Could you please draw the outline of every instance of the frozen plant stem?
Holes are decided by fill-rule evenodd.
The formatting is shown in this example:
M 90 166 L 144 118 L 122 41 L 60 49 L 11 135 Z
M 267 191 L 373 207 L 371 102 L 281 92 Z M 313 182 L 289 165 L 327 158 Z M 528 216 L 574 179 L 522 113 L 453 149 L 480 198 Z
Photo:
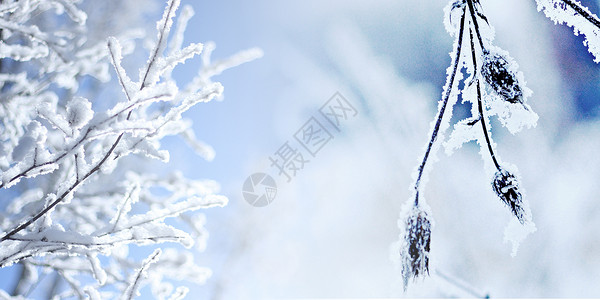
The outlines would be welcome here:
M 477 61 L 473 37 L 472 29 L 469 27 L 469 33 L 471 50 L 473 65 L 475 71 L 474 76 L 476 82 L 477 98 L 477 103 L 479 116 L 478 118 L 481 122 L 482 129 L 489 152 L 496 168 L 499 172 L 501 170 L 500 166 L 493 151 L 486 124 L 486 119 L 483 113 L 483 107 L 481 91 L 480 80 L 478 77 L 477 66 Z M 480 44 L 484 53 L 485 51 L 481 39 L 480 40 Z M 478 32 L 476 25 L 475 25 L 477 32 Z M 473 14 L 470 15 L 473 17 Z
M 463 39 L 463 34 L 465 19 L 465 10 L 463 7 L 463 12 L 461 17 L 460 26 L 458 33 L 458 40 L 456 44 L 455 56 L 453 60 L 453 70 L 446 84 L 445 93 L 437 115 L 437 120 L 433 129 L 430 140 L 423 158 L 418 170 L 418 175 L 414 186 L 416 194 L 415 199 L 415 206 L 418 206 L 419 202 L 419 187 L 426 164 L 434 144 L 438 135 L 444 114 L 454 83 L 460 61 L 462 41 Z
M 488 131 L 486 126 L 485 119 L 483 112 L 481 96 L 480 83 L 479 79 L 477 79 L 477 96 L 479 115 L 481 122 L 483 133 L 492 159 L 497 170 L 500 171 L 501 169 L 499 164 L 493 151 L 490 140 Z
M 466 1 L 468 5 L 473 26 L 475 29 L 478 40 L 480 44 L 481 49 L 485 52 L 485 48 L 483 44 L 483 40 L 480 33 L 479 28 L 478 22 L 476 17 L 475 12 L 473 1 L 474 0 L 468 0 Z M 473 48 L 472 41 L 473 40 L 472 36 L 471 29 L 469 29 L 472 48 Z M 474 51 L 473 49 L 473 57 L 475 56 Z M 475 72 L 477 71 L 476 69 Z
M 583 7 L 578 3 L 574 1 L 570 0 L 562 0 L 562 1 L 573 9 L 580 15 L 582 16 L 591 23 L 597 27 L 600 28 L 600 20 L 595 16 L 591 14 Z
M 482 295 L 482 293 L 478 292 L 477 289 L 476 289 L 465 282 L 459 279 L 446 274 L 438 269 L 436 269 L 433 273 L 450 284 L 464 291 L 472 296 L 472 297 L 482 299 L 489 299 L 490 295 L 486 293 Z

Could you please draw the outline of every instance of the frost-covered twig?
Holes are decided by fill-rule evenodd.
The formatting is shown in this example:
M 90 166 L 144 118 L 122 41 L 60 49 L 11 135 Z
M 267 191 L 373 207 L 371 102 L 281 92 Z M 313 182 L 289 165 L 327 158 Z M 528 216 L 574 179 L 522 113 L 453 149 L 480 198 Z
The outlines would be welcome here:
M 573 28 L 575 35 L 584 34 L 585 36 L 584 46 L 585 44 L 588 48 L 589 52 L 593 54 L 595 63 L 600 62 L 600 20 L 595 14 L 591 13 L 589 9 L 576 0 L 536 0 L 538 10 L 543 12 L 547 17 L 556 23 L 565 24 Z
M 472 296 L 472 297 L 482 299 L 489 299 L 491 295 L 487 294 L 483 294 L 473 287 L 459 279 L 446 274 L 438 269 L 434 270 L 434 274 L 443 279 L 447 282 L 456 287 L 466 292 Z
M 435 124 L 432 130 L 431 137 L 427 146 L 424 156 L 418 169 L 418 174 L 414 185 L 415 193 L 415 205 L 419 205 L 419 194 L 421 181 L 424 173 L 425 167 L 437 138 L 439 133 L 444 115 L 455 81 L 456 76 L 459 70 L 459 65 L 460 61 L 464 27 L 465 19 L 464 7 L 460 22 L 460 27 L 458 31 L 457 41 L 455 41 L 453 55 L 454 53 L 451 69 L 449 67 L 449 75 L 447 78 L 446 84 L 444 88 L 444 95 L 438 109 Z
M 88 172 L 80 179 L 78 180 L 65 191 L 58 197 L 54 200 L 46 207 L 38 213 L 26 221 L 10 231 L 0 238 L 0 242 L 4 241 L 8 239 L 15 234 L 26 228 L 32 224 L 51 210 L 68 196 L 83 182 L 90 176 L 100 169 L 100 168 L 104 163 L 110 156 L 116 147 L 122 136 L 121 134 L 115 142 L 98 163 Z
M 142 277 L 146 276 L 146 272 L 150 265 L 157 262 L 159 257 L 161 253 L 160 249 L 156 249 L 142 264 L 142 265 L 131 278 L 129 281 L 130 283 L 120 299 L 127 300 L 133 299 L 137 295 L 139 286 L 142 279 Z
M 588 21 L 597 27 L 600 28 L 600 19 L 589 11 L 590 10 L 579 3 L 579 2 L 571 0 L 561 0 L 565 3 Z

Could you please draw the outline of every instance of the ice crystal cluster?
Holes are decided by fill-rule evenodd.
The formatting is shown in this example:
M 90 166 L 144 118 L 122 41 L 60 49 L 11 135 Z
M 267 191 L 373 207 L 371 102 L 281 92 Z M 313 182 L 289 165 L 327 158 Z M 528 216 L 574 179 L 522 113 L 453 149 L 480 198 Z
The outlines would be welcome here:
M 172 279 L 202 284 L 210 274 L 210 270 L 196 265 L 190 249 L 194 244 L 201 250 L 207 235 L 203 216 L 198 210 L 227 204 L 227 198 L 219 194 L 218 183 L 208 180 L 192 180 L 175 171 L 170 174 L 153 174 L 141 166 L 147 160 L 169 161 L 169 153 L 161 149 L 160 141 L 167 136 L 182 136 L 203 158 L 210 159 L 214 155 L 212 149 L 196 139 L 191 129 L 192 122 L 181 115 L 196 104 L 207 102 L 222 95 L 223 87 L 211 77 L 230 67 L 255 59 L 262 54 L 258 49 L 247 50 L 225 60 L 210 62 L 212 47 L 197 43 L 183 46 L 184 31 L 193 11 L 190 7 L 183 7 L 175 25 L 180 0 L 168 0 L 145 64 L 134 77 L 126 72 L 122 62 L 125 56 L 133 52 L 138 39 L 146 37 L 143 31 L 131 29 L 131 23 L 111 27 L 105 16 L 94 18 L 94 13 L 114 14 L 112 20 L 136 20 L 150 2 L 137 0 L 89 2 L 73 0 L 0 0 L 0 192 L 3 209 L 0 213 L 0 268 L 12 268 L 17 282 L 11 291 L 0 291 L 0 299 L 20 299 L 37 292 L 54 299 L 78 298 L 82 299 L 135 298 L 142 286 L 151 283 L 152 296 L 158 299 L 179 299 L 186 295 L 186 287 L 174 287 Z M 205 63 L 188 85 L 179 85 L 171 75 L 175 67 L 201 54 Z M 129 255 L 130 245 L 145 246 L 154 251 L 146 260 L 140 261 Z M 110 83 L 111 77 L 121 86 L 119 99 L 107 99 L 101 87 Z M 49 285 L 38 284 L 44 277 L 53 279 Z
M 476 141 L 480 147 L 485 169 L 490 179 L 492 190 L 522 227 L 519 238 L 509 237 L 505 239 L 517 243 L 524 235 L 536 231 L 517 167 L 501 160 L 491 135 L 490 118 L 496 117 L 502 126 L 513 134 L 536 125 L 538 117 L 527 103 L 532 91 L 527 88 L 525 78 L 518 65 L 506 50 L 494 45 L 494 30 L 484 12 L 482 4 L 479 0 L 452 0 L 446 7 L 444 24 L 449 34 L 455 38 L 453 50 L 450 54 L 452 60 L 447 72 L 447 78 L 438 107 L 438 111 L 430 131 L 430 139 L 425 149 L 423 157 L 415 173 L 411 199 L 403 209 L 399 223 L 400 229 L 400 259 L 405 290 L 409 279 L 428 274 L 432 224 L 431 214 L 423 196 L 424 188 L 431 165 L 430 161 L 435 158 L 438 149 L 442 144 L 449 156 L 467 142 Z M 540 10 L 557 23 L 563 23 L 573 27 L 576 34 L 584 34 L 586 38 L 584 43 L 595 57 L 596 62 L 600 61 L 600 20 L 576 0 L 536 0 Z M 460 98 L 471 104 L 471 116 L 454 124 L 448 138 L 444 136 L 452 118 L 452 109 Z M 514 226 L 510 222 L 508 232 L 515 232 Z M 517 245 L 513 245 L 513 256 L 516 249 Z

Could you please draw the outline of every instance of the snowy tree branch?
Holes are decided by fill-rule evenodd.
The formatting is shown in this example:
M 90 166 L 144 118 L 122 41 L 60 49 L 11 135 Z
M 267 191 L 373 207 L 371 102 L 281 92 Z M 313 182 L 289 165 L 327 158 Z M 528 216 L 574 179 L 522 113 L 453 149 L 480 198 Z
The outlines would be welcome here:
M 220 83 L 211 81 L 211 77 L 228 68 L 257 58 L 258 49 L 242 53 L 204 68 L 213 70 L 181 91 L 171 74 L 174 68 L 201 54 L 204 46 L 198 42 L 183 47 L 184 29 L 194 10 L 185 7 L 171 44 L 167 43 L 179 1 L 168 0 L 161 20 L 157 24 L 157 38 L 145 64 L 139 71 L 139 82 L 132 82 L 122 65 L 123 56 L 132 53 L 138 35 L 116 32 L 115 37 L 105 38 L 102 26 L 94 27 L 78 1 L 54 0 L 46 4 L 42 1 L 0 3 L 0 30 L 4 30 L 0 48 L 0 59 L 7 57 L 17 62 L 8 74 L 0 69 L 0 120 L 4 126 L 0 134 L 4 146 L 0 150 L 0 189 L 16 190 L 23 188 L 23 192 L 11 193 L 9 206 L 0 215 L 0 267 L 7 268 L 16 263 L 27 267 L 34 276 L 42 269 L 52 271 L 53 284 L 45 294 L 57 299 L 70 298 L 132 298 L 147 281 L 141 279 L 147 275 L 153 284 L 164 285 L 163 277 L 200 283 L 210 276 L 210 272 L 195 265 L 189 251 L 181 248 L 166 252 L 164 264 L 155 264 L 158 254 L 151 256 L 129 277 L 130 271 L 140 265 L 127 254 L 128 245 L 150 246 L 159 251 L 161 243 L 177 243 L 188 249 L 198 240 L 202 246 L 206 235 L 200 210 L 226 204 L 228 199 L 217 194 L 220 187 L 212 181 L 190 180 L 176 172 L 170 175 L 148 175 L 135 161 L 153 159 L 168 162 L 169 152 L 159 149 L 162 137 L 181 134 L 198 151 L 211 148 L 195 140 L 190 121 L 181 115 L 193 106 L 222 96 L 223 88 Z M 125 100 L 114 103 L 101 98 L 98 91 L 92 90 L 85 99 L 78 92 L 91 86 L 81 82 L 86 74 L 98 80 L 92 87 L 109 81 L 109 65 L 112 64 L 118 85 L 122 88 Z M 23 296 L 42 288 L 39 278 L 22 278 L 15 294 Z M 46 22 L 66 27 L 41 26 L 31 16 L 41 14 L 40 19 L 58 17 L 63 11 L 68 18 L 67 22 Z M 186 288 L 179 288 L 169 295 L 178 300 L 187 293 Z M 184 268 L 189 271 L 176 273 L 160 269 L 167 266 Z M 110 6 L 122 1 L 108 0 L 96 4 Z M 101 110 L 91 104 L 99 102 L 108 109 Z M 117 13 L 131 15 L 131 9 Z M 151 293 L 164 293 L 156 288 Z M 91 285 L 85 276 L 93 278 Z

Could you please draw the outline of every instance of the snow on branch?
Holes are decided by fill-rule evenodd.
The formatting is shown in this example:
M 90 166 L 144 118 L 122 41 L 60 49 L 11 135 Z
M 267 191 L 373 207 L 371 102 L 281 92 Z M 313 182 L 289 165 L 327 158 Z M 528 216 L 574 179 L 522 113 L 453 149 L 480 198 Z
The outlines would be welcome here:
M 557 24 L 563 24 L 572 27 L 575 35 L 583 34 L 585 37 L 584 43 L 588 48 L 589 52 L 593 55 L 596 63 L 600 62 L 600 20 L 595 14 L 591 13 L 589 9 L 576 0 L 536 0 L 538 11 L 543 11 L 546 16 Z
M 101 27 L 88 26 L 90 19 L 78 1 L 54 0 L 46 1 L 0 2 L 0 116 L 3 129 L 0 133 L 0 189 L 9 190 L 6 209 L 0 213 L 0 268 L 22 266 L 30 275 L 17 278 L 19 288 L 13 291 L 0 291 L 0 298 L 26 296 L 29 290 L 41 289 L 39 274 L 53 274 L 54 283 L 46 293 L 56 299 L 70 298 L 93 299 L 116 298 L 130 299 L 136 296 L 142 286 L 151 282 L 154 297 L 180 299 L 186 295 L 187 288 L 170 286 L 172 280 L 204 283 L 211 271 L 196 265 L 189 248 L 203 249 L 206 242 L 205 217 L 198 211 L 227 205 L 227 198 L 219 194 L 219 186 L 214 181 L 189 179 L 177 172 L 159 175 L 139 167 L 154 159 L 167 162 L 170 154 L 161 148 L 161 140 L 168 135 L 181 136 L 195 152 L 209 161 L 214 155 L 214 149 L 197 139 L 192 129 L 193 122 L 181 115 L 194 106 L 223 96 L 223 86 L 211 78 L 225 70 L 263 55 L 257 48 L 241 52 L 227 59 L 204 65 L 190 84 L 181 89 L 171 75 L 174 68 L 204 53 L 203 43 L 182 44 L 186 25 L 194 11 L 186 6 L 170 38 L 170 34 L 179 4 L 179 0 L 169 0 L 157 28 L 157 38 L 136 83 L 122 65 L 140 36 L 121 29 L 111 37 L 96 38 L 104 33 Z M 122 89 L 122 98 L 104 99 L 99 87 L 109 82 L 111 65 L 117 86 Z M 129 245 L 145 246 L 156 250 L 141 264 L 128 254 Z M 160 250 L 170 244 L 181 245 L 165 252 L 158 261 Z M 11 68 L 5 68 L 3 63 L 6 58 L 13 60 Z M 112 1 L 99 3 L 109 8 Z M 40 26 L 42 22 L 58 26 Z M 93 84 L 82 82 L 95 79 Z M 132 12 L 114 12 L 125 15 Z M 177 268 L 186 272 L 173 272 Z

